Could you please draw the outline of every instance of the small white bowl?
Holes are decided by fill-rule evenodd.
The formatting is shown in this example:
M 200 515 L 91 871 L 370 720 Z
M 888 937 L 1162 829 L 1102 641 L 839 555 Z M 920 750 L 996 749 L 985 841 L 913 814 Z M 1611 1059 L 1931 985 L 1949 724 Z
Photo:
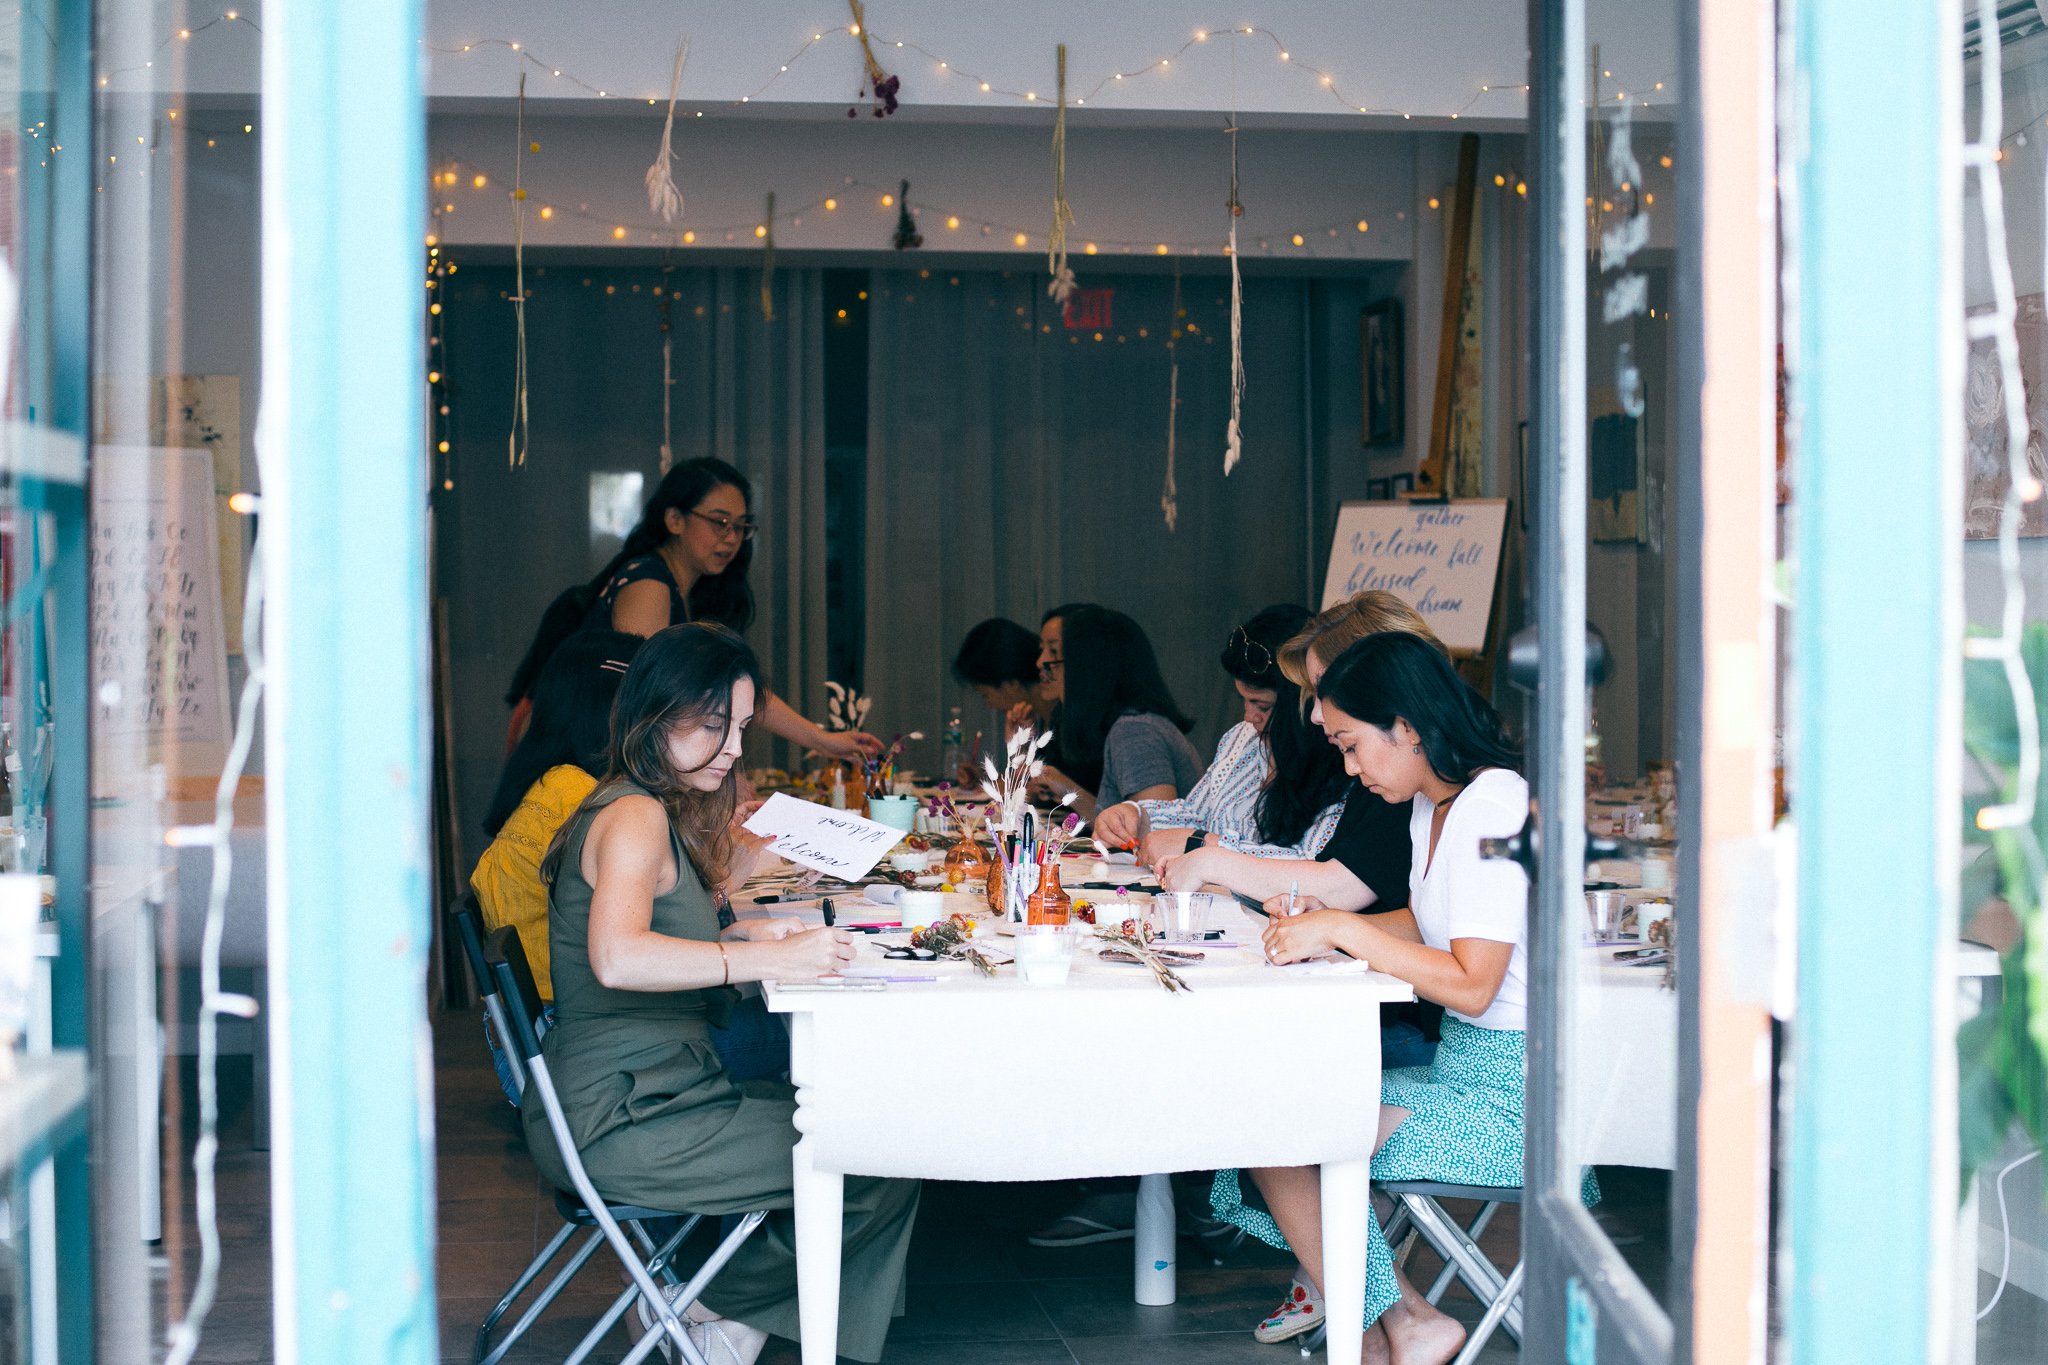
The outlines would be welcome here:
M 924 872 L 930 868 L 932 854 L 928 851 L 911 850 L 890 854 L 890 864 L 899 871 L 912 872 Z

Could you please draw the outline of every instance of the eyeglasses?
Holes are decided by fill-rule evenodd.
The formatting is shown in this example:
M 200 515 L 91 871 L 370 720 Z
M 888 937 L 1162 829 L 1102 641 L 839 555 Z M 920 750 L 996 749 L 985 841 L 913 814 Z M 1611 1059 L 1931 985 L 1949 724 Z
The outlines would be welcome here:
M 698 518 L 713 527 L 720 539 L 736 534 L 743 542 L 752 539 L 758 530 L 758 523 L 752 517 L 744 517 L 737 520 L 691 510 L 687 515 Z
M 1226 648 L 1235 649 L 1241 646 L 1245 663 L 1251 671 L 1261 674 L 1267 673 L 1275 667 L 1276 659 L 1273 653 L 1261 643 L 1251 638 L 1241 625 L 1233 629 Z
M 1039 676 L 1044 680 L 1051 680 L 1055 673 L 1064 667 L 1064 659 L 1053 659 L 1040 662 L 1038 666 Z

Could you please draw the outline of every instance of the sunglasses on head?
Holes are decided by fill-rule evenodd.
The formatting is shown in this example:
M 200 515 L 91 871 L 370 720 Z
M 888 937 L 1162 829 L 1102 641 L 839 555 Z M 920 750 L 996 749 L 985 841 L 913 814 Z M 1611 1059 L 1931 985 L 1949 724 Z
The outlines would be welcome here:
M 1251 638 L 1242 625 L 1234 628 L 1227 646 L 1232 649 L 1241 649 L 1244 660 L 1248 668 L 1255 673 L 1263 674 L 1273 670 L 1277 662 L 1275 655 L 1262 643 Z

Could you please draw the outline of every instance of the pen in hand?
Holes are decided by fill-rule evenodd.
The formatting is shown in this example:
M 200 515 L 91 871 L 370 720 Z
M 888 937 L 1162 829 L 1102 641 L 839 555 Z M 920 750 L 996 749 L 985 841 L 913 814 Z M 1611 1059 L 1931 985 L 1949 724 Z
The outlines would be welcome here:
M 1292 880 L 1287 895 L 1286 913 L 1287 917 L 1293 917 L 1297 912 L 1298 888 L 1298 880 Z

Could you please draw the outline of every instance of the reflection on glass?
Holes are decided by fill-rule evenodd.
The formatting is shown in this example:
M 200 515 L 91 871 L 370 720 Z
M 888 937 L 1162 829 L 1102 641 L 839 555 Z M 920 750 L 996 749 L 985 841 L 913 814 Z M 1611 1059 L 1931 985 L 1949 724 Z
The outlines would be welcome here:
M 1566 1181 L 1584 1167 L 1598 1172 L 1600 1225 L 1649 1289 L 1668 1306 L 1670 1172 L 1676 1163 L 1679 1053 L 1677 977 L 1669 949 L 1676 899 L 1677 837 L 1675 647 L 1678 612 L 1671 490 L 1677 449 L 1677 360 L 1668 302 L 1678 279 L 1676 216 L 1679 103 L 1677 7 L 1662 2 L 1648 6 L 1589 5 L 1584 136 L 1586 187 L 1587 620 L 1607 640 L 1611 666 L 1588 711 L 1586 831 L 1590 841 L 1620 841 L 1613 854 L 1587 862 L 1585 916 L 1568 975 L 1573 1039 L 1562 1107 Z

